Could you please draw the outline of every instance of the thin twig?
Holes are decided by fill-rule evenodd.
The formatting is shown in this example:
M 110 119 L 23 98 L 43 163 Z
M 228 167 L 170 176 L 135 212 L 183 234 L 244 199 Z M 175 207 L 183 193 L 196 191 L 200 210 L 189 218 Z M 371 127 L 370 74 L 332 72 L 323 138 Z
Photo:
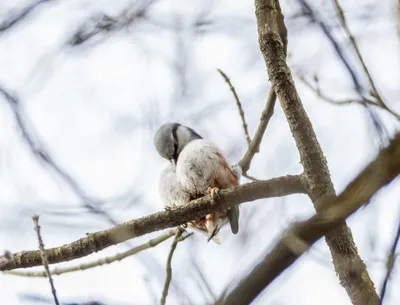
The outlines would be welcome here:
M 400 220 L 399 218 L 399 223 L 397 228 L 397 232 L 393 243 L 391 249 L 390 253 L 387 260 L 387 270 L 385 278 L 382 287 L 380 296 L 381 300 L 381 304 L 383 304 L 384 299 L 386 295 L 387 287 L 390 278 L 395 264 L 396 256 L 395 252 L 399 242 L 400 236 Z
M 373 106 L 382 108 L 382 106 L 373 101 L 369 99 L 348 99 L 337 101 L 339 100 L 334 100 L 333 98 L 329 97 L 323 93 L 321 91 L 318 87 L 314 87 L 299 71 L 292 69 L 292 71 L 302 82 L 305 85 L 311 90 L 319 97 L 329 103 L 336 105 L 346 105 L 354 103 L 362 104 L 360 105 L 367 104 Z
M 128 257 L 139 253 L 145 250 L 156 246 L 161 243 L 165 241 L 176 234 L 176 229 L 173 229 L 164 234 L 163 234 L 156 238 L 150 240 L 136 247 L 115 255 L 107 257 L 101 259 L 86 263 L 75 266 L 64 268 L 55 268 L 50 271 L 51 275 L 59 275 L 78 271 L 82 271 L 118 261 L 120 261 Z M 37 272 L 27 271 L 29 272 L 16 271 L 10 270 L 12 271 L 5 271 L 4 273 L 18 276 L 31 277 L 47 277 L 47 272 Z M 180 241 L 186 239 L 189 235 L 180 239 Z
M 189 233 L 187 235 L 179 237 L 178 241 L 181 242 L 182 242 L 194 234 L 193 232 Z
M 172 270 L 171 263 L 173 255 L 179 241 L 180 236 L 181 236 L 184 231 L 182 228 L 179 228 L 175 235 L 175 237 L 172 243 L 170 251 L 167 259 L 166 268 L 166 278 L 160 302 L 160 305 L 165 305 L 168 294 L 169 287 L 172 279 Z
M 50 2 L 52 0 L 39 0 L 29 5 L 9 19 L 4 21 L 0 24 L 0 33 L 5 31 L 11 28 L 23 20 L 43 4 L 47 2 Z
M 260 122 L 258 126 L 257 130 L 252 140 L 248 149 L 245 154 L 241 160 L 238 164 L 242 168 L 243 175 L 246 174 L 250 167 L 250 165 L 254 156 L 259 150 L 260 145 L 264 135 L 269 122 L 274 112 L 274 108 L 276 100 L 276 95 L 274 89 L 270 88 L 269 94 L 267 100 L 265 108 L 261 115 Z
M 77 46 L 82 44 L 101 34 L 111 33 L 129 27 L 138 22 L 149 19 L 149 13 L 151 6 L 155 4 L 158 0 L 140 1 L 138 5 L 131 5 L 116 16 L 112 17 L 105 14 L 101 14 L 91 19 L 87 22 L 81 25 L 71 38 L 68 38 L 67 45 Z
M 361 95 L 362 95 L 363 88 L 362 87 L 354 69 L 352 67 L 350 63 L 339 44 L 333 36 L 330 29 L 324 22 L 314 11 L 307 1 L 303 0 L 298 0 L 300 3 L 305 14 L 309 17 L 312 22 L 317 24 L 321 29 L 332 45 L 336 53 L 344 65 L 346 69 L 349 73 L 351 77 L 356 91 Z
M 349 28 L 346 20 L 345 15 L 338 0 L 333 0 L 334 5 L 338 15 L 340 22 L 348 37 L 354 49 L 359 60 L 366 75 L 371 86 L 373 91 L 373 95 L 377 100 L 379 104 L 382 108 L 386 110 L 398 119 L 400 120 L 400 115 L 389 108 L 383 100 L 377 88 L 368 68 L 365 63 L 355 38 Z
M 46 253 L 44 249 L 44 245 L 40 230 L 39 221 L 39 216 L 35 214 L 32 218 L 33 221 L 35 226 L 35 230 L 37 235 L 39 246 L 40 252 L 41 250 L 42 263 L 46 272 L 51 288 L 52 293 L 54 300 L 55 305 L 59 305 L 59 300 L 58 302 L 57 294 L 52 277 L 50 272 Z
M 275 89 L 271 86 L 264 111 L 262 113 L 259 125 L 251 143 L 247 151 L 242 159 L 238 164 L 241 167 L 243 175 L 247 173 L 253 158 L 256 153 L 259 152 L 259 147 L 269 122 L 273 114 L 277 95 L 276 97 Z M 287 37 L 287 30 L 284 21 L 283 15 L 279 13 L 274 16 L 278 22 L 274 25 L 274 29 L 278 33 L 281 40 L 283 44 L 284 53 L 286 57 L 287 51 L 287 46 L 288 42 Z M 260 11 L 256 8 L 256 15 Z M 256 7 L 258 4 L 256 1 Z
M 242 105 L 234 87 L 231 82 L 229 78 L 221 69 L 217 69 L 217 70 L 221 75 L 229 86 L 234 96 L 239 112 L 240 118 L 241 116 L 242 124 L 243 128 L 248 145 L 249 146 L 250 146 L 251 140 L 250 135 L 249 137 L 248 126 L 246 122 L 245 115 L 245 114 L 243 110 Z

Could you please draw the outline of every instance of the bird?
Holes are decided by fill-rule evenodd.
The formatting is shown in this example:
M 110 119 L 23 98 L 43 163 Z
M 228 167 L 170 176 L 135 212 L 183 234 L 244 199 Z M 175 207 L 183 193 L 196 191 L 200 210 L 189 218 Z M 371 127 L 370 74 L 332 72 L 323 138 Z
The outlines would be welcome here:
M 195 131 L 191 128 L 175 122 L 169 122 L 160 126 L 156 132 L 153 139 L 154 144 L 157 151 L 162 158 L 169 160 L 171 164 L 161 172 L 160 178 L 159 189 L 160 195 L 167 210 L 171 207 L 186 204 L 193 200 L 211 193 L 212 201 L 215 195 L 220 189 L 224 189 L 239 185 L 240 168 L 232 169 L 226 158 L 218 147 L 212 142 L 204 139 Z M 219 232 L 221 228 L 225 223 L 229 222 L 232 233 L 237 234 L 239 230 L 239 208 L 237 204 L 224 211 L 220 211 L 207 215 L 201 219 L 190 222 L 186 225 L 206 233 L 208 241 L 213 240 L 219 243 Z

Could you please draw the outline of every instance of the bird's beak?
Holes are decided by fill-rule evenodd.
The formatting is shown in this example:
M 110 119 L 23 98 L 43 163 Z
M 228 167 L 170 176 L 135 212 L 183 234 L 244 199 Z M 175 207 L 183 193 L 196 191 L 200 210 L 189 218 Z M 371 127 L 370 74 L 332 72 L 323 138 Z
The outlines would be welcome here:
M 174 159 L 170 159 L 168 160 L 172 163 L 170 164 L 176 165 Z

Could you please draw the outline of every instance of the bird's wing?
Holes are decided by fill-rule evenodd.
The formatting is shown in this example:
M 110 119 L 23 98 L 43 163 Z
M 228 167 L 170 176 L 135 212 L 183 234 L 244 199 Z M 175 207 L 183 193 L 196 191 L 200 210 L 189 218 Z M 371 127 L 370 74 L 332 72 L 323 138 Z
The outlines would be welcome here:
M 183 150 L 179 156 L 177 166 L 177 176 L 181 184 L 188 192 L 193 197 L 204 195 L 209 187 L 223 189 L 238 185 L 238 175 L 230 167 L 226 159 L 215 144 L 205 140 L 199 139 L 190 142 Z M 235 235 L 238 231 L 239 221 L 239 209 L 237 205 L 228 210 L 228 216 L 232 231 Z
M 218 156 L 219 160 L 220 167 L 216 172 L 216 174 L 213 179 L 211 187 L 216 187 L 222 189 L 228 188 L 239 185 L 238 176 L 232 169 L 229 165 L 225 157 L 219 151 L 215 154 Z M 232 233 L 237 235 L 239 228 L 239 206 L 235 205 L 228 209 L 227 212 L 228 217 Z
M 177 179 L 176 173 L 176 169 L 175 165 L 170 165 L 161 172 L 159 182 L 159 193 L 161 198 L 163 202 L 166 207 L 172 207 L 177 205 L 181 205 L 190 201 L 189 195 L 185 192 L 180 184 Z

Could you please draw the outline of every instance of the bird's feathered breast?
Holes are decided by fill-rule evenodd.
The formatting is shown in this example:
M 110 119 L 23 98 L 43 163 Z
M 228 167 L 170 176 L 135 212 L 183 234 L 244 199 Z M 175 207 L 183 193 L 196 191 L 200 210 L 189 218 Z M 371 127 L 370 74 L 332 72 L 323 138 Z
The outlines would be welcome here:
M 179 183 L 177 179 L 176 173 L 176 169 L 175 165 L 170 165 L 161 172 L 159 183 L 159 192 L 165 206 L 182 205 L 190 200 L 188 193 L 184 191 L 182 187 Z

